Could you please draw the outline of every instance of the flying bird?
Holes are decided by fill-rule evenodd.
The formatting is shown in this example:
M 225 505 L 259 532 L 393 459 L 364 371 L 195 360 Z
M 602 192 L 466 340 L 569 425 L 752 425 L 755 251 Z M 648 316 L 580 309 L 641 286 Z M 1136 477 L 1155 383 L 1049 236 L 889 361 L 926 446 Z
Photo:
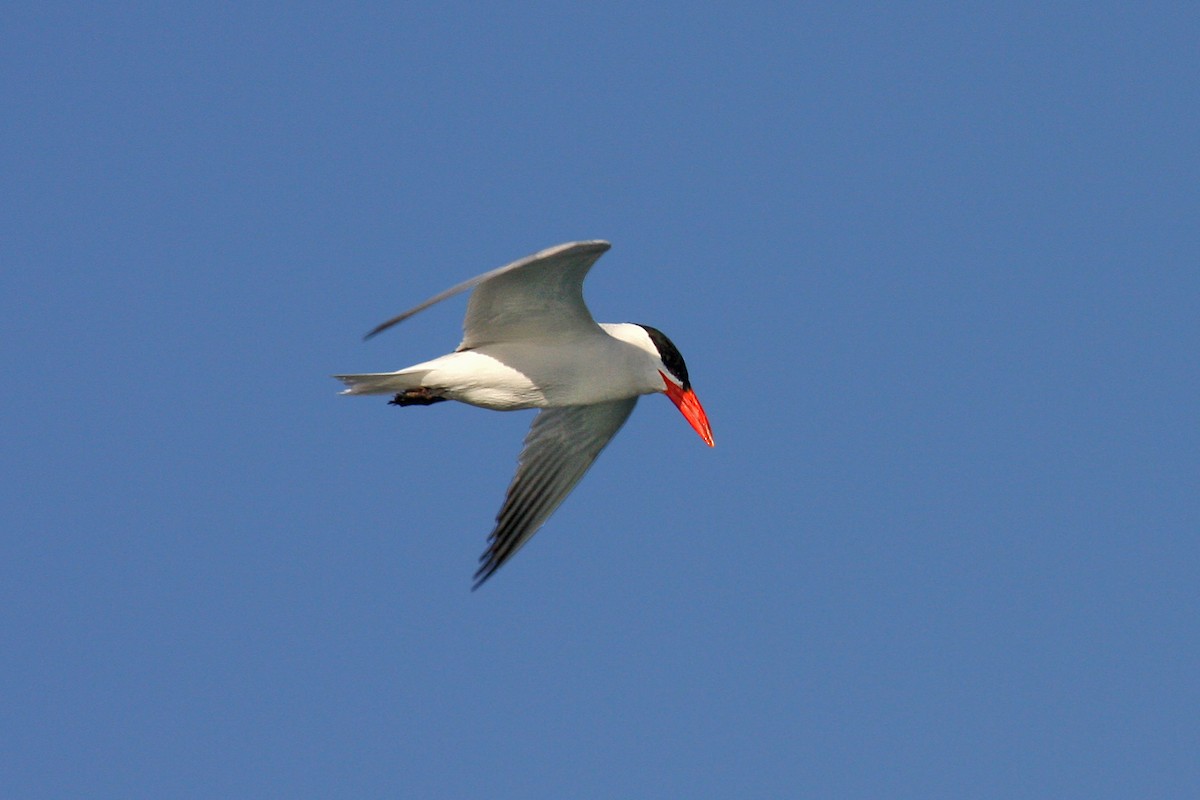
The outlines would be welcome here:
M 453 400 L 492 410 L 540 409 L 525 439 L 514 476 L 474 578 L 477 589 L 519 550 L 555 511 L 628 418 L 641 394 L 665 393 L 707 445 L 713 446 L 711 426 L 691 386 L 683 356 L 662 332 L 648 325 L 595 323 L 584 301 L 582 287 L 589 269 L 611 245 L 597 239 L 558 245 L 472 278 L 377 326 L 366 335 L 368 339 L 445 299 L 472 289 L 463 326 L 464 337 L 454 352 L 394 372 L 338 375 L 348 395 L 394 395 L 390 403 L 399 406 L 424 405 Z

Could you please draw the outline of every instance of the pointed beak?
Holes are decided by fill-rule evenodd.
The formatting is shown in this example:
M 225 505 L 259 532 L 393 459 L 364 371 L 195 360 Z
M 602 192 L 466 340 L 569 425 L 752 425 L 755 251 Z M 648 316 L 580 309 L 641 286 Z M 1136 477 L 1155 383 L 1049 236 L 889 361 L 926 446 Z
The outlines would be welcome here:
M 694 392 L 690 389 L 683 390 L 660 371 L 664 381 L 666 394 L 693 428 L 710 447 L 715 446 L 710 425 L 705 412 Z

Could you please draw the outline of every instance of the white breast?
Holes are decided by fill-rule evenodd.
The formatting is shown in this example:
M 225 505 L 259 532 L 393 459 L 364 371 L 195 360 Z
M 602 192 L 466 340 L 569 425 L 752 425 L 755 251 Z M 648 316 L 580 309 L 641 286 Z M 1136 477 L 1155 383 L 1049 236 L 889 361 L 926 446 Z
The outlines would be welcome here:
M 477 348 L 451 354 L 408 368 L 405 372 L 425 371 L 421 384 L 439 391 L 451 399 L 494 410 L 555 407 L 596 403 L 628 398 L 662 390 L 662 381 L 653 368 L 653 360 L 640 348 L 603 333 L 557 342 L 536 342 L 520 341 L 481 345 Z

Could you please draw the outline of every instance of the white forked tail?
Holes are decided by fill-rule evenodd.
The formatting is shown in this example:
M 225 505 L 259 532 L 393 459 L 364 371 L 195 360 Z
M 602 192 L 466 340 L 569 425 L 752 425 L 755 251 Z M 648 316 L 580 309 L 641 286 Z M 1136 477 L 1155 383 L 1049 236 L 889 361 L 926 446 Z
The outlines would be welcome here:
M 417 372 L 400 372 L 336 375 L 334 377 L 343 382 L 347 387 L 341 394 L 352 395 L 393 394 L 420 387 L 426 371 L 422 370 Z

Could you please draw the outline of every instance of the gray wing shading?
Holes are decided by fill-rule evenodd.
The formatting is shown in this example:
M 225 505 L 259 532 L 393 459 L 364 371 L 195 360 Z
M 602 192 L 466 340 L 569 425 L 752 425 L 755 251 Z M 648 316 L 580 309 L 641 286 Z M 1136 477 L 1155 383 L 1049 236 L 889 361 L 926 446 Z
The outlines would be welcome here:
M 497 523 L 489 538 L 489 546 L 480 559 L 481 565 L 475 575 L 474 590 L 480 586 L 520 549 L 560 505 L 590 467 L 602 450 L 627 420 L 637 401 L 637 397 L 596 404 L 545 409 L 534 420 L 519 458 L 519 466 L 497 518 Z
M 598 258 L 612 246 L 608 242 L 596 240 L 568 243 L 549 248 L 458 284 L 413 308 L 376 326 L 363 338 L 369 338 L 448 298 L 474 288 L 464 322 L 464 337 L 461 348 L 470 348 L 493 341 L 553 337 L 572 327 L 596 325 L 583 301 L 582 285 L 588 271 Z

